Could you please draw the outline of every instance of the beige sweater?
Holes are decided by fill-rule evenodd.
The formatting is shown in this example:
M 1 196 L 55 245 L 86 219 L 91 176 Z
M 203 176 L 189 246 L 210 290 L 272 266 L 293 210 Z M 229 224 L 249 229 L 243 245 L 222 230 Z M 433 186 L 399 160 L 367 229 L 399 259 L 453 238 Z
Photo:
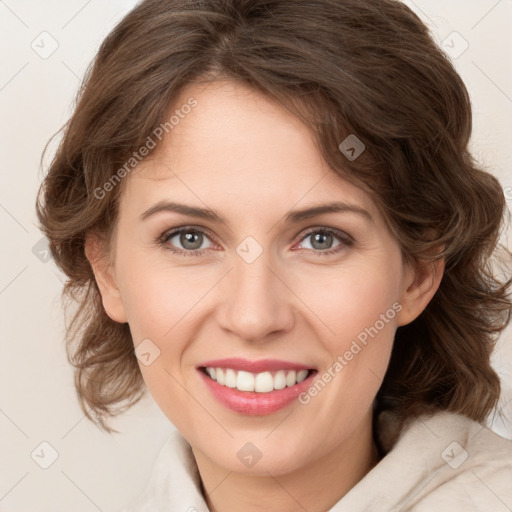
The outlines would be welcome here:
M 397 424 L 391 415 L 384 413 L 379 418 L 377 434 L 387 453 L 379 463 L 335 505 L 328 512 L 407 512 L 512 512 L 512 443 L 479 424 L 459 415 L 444 412 L 429 416 L 424 416 L 405 425 L 400 433 L 397 429 Z M 200 478 L 190 446 L 179 432 L 174 432 L 163 447 L 158 457 L 145 492 L 123 512 L 209 512 L 199 487 Z

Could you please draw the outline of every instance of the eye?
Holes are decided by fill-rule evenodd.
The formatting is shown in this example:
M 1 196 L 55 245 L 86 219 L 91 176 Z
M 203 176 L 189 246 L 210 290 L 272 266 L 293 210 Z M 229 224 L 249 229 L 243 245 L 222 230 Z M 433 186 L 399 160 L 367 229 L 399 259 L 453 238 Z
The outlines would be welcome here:
M 321 255 L 332 254 L 340 251 L 345 247 L 353 245 L 354 241 L 349 235 L 341 231 L 328 228 L 314 228 L 307 233 L 301 240 L 301 245 L 304 245 L 303 241 L 310 239 L 310 241 L 306 243 L 306 247 L 298 247 L 300 248 L 311 249 Z
M 179 253 L 185 256 L 192 255 L 201 255 L 205 250 L 210 249 L 213 245 L 206 232 L 198 228 L 184 227 L 173 231 L 165 233 L 159 241 L 161 245 L 172 252 Z
M 158 239 L 158 243 L 167 250 L 182 256 L 202 256 L 215 246 L 211 240 L 212 237 L 204 230 L 199 228 L 186 226 L 170 231 L 166 232 Z M 354 241 L 352 237 L 345 232 L 329 228 L 313 228 L 302 237 L 298 249 L 304 249 L 311 250 L 318 255 L 327 255 L 339 252 L 345 248 L 353 245 Z M 309 239 L 311 241 L 303 243 Z

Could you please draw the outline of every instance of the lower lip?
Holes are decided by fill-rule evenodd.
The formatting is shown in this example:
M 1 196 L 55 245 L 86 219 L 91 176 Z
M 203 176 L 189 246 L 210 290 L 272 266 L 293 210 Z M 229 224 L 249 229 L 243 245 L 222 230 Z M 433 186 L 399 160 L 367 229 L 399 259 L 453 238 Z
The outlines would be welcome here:
M 312 379 L 317 372 L 313 372 L 303 381 L 290 387 L 265 393 L 249 392 L 245 392 L 219 384 L 214 380 L 207 376 L 200 368 L 198 372 L 208 388 L 216 399 L 225 406 L 236 412 L 252 416 L 259 416 L 271 414 L 284 408 L 292 402 L 311 385 Z

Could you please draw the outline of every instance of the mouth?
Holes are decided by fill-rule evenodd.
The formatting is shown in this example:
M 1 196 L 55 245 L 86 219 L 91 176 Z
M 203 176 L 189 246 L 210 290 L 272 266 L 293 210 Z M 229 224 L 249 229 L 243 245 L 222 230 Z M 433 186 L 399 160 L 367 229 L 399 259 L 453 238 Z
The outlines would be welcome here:
M 223 386 L 240 391 L 245 392 L 267 393 L 288 387 L 292 387 L 308 378 L 316 370 L 310 369 L 266 371 L 265 372 L 253 373 L 241 370 L 237 370 L 232 368 L 208 367 L 200 367 L 200 370 L 212 380 Z
M 252 416 L 267 415 L 282 409 L 292 403 L 298 396 L 302 392 L 310 386 L 317 370 L 304 365 L 280 361 L 270 360 L 255 362 L 239 359 L 230 359 L 207 362 L 197 367 L 199 375 L 213 396 L 220 403 L 233 411 Z

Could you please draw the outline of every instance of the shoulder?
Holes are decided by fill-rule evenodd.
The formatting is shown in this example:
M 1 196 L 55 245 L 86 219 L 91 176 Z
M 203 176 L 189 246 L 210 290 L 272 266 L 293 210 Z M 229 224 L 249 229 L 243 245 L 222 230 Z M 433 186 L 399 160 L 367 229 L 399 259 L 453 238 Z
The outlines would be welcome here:
M 446 510 L 484 511 L 493 510 L 494 512 L 512 510 L 512 442 L 501 437 L 488 428 L 461 415 L 444 412 L 418 418 L 405 427 L 398 440 L 395 449 L 415 454 L 425 465 L 425 478 L 408 504 L 407 508 L 415 512 L 439 511 Z
M 467 512 L 510 512 L 512 508 L 512 442 L 499 436 L 484 426 L 458 414 L 439 412 L 418 417 L 401 424 L 398 418 L 388 413 L 381 413 L 376 424 L 376 435 L 386 454 L 374 468 L 332 508 L 330 512 L 448 512 L 463 510 Z

